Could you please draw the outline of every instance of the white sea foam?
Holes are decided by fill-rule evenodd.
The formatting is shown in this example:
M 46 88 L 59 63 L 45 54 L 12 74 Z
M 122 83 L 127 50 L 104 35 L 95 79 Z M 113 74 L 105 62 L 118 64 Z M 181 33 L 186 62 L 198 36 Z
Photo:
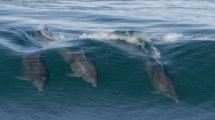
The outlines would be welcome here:
M 157 58 L 155 59 L 160 59 L 160 53 L 158 49 L 152 44 L 153 40 L 155 40 L 155 36 L 154 36 L 151 34 L 146 34 L 141 32 L 137 32 L 131 31 L 132 32 L 126 31 L 118 31 L 120 32 L 114 31 L 116 32 L 104 32 L 93 34 L 84 34 L 81 36 L 79 37 L 82 39 L 92 39 L 102 41 L 116 41 L 121 40 L 134 45 L 141 46 L 141 48 L 145 54 L 150 55 L 152 57 Z
M 152 54 L 151 54 L 153 58 L 158 59 L 162 58 L 161 57 L 160 51 L 155 47 L 153 45 L 152 50 Z
M 135 33 L 131 35 L 131 34 L 128 33 L 130 32 L 125 32 L 125 34 L 119 34 L 112 32 L 99 32 L 101 33 L 89 34 L 84 34 L 81 36 L 79 37 L 82 39 L 94 39 L 102 41 L 107 40 L 123 40 L 129 43 L 135 44 L 139 44 L 139 43 L 144 41 L 147 42 L 151 42 L 154 36 L 150 35 L 151 34 L 146 34 L 139 32 Z
M 215 41 L 215 35 L 203 35 L 205 36 L 198 35 L 192 36 L 184 35 L 181 33 L 168 33 L 160 37 L 160 41 L 163 42 L 169 42 L 184 41 L 194 40 L 199 41 Z
M 184 35 L 180 33 L 169 33 L 167 34 L 163 36 L 162 35 L 162 40 L 172 42 L 173 41 L 177 41 L 183 39 Z

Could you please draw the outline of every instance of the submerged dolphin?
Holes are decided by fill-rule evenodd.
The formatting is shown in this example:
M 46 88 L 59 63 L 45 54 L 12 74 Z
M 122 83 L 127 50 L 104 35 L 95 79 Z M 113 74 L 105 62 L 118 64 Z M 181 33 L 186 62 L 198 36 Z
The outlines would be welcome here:
M 74 77 L 80 77 L 82 78 L 89 83 L 94 87 L 97 87 L 97 73 L 94 64 L 86 57 L 84 52 L 78 53 L 75 54 L 68 50 L 69 49 L 63 48 L 59 48 L 58 51 L 63 58 L 65 62 L 67 62 L 70 66 L 71 70 L 72 68 L 73 73 L 69 74 L 67 74 L 67 76 Z M 45 41 L 43 42 L 51 42 L 57 40 L 51 32 L 50 34 L 48 27 L 44 25 L 40 25 L 36 28 L 38 29 L 40 34 L 45 38 L 47 38 L 43 40 Z
M 25 76 L 20 77 L 16 77 L 21 80 L 31 81 L 33 84 L 33 85 L 37 87 L 39 91 L 42 91 L 46 82 L 47 82 L 48 78 L 48 70 L 45 63 L 43 59 L 41 58 L 40 53 L 36 52 L 38 53 L 32 53 L 24 56 L 22 62 L 23 69 L 24 75 Z
M 171 77 L 168 77 L 164 70 L 164 69 L 163 65 L 156 60 L 157 59 L 151 58 L 146 58 L 145 63 L 146 69 L 149 74 L 150 75 L 153 87 L 157 90 L 156 93 L 161 93 L 168 97 L 172 99 L 177 103 L 179 102 L 177 93 L 176 92 L 175 86 L 173 82 L 170 78 Z
M 93 63 L 86 57 L 84 52 L 82 51 L 79 53 L 71 53 L 68 49 L 64 49 L 62 48 L 58 50 L 61 56 L 63 57 L 64 61 L 68 63 L 69 64 L 71 69 L 72 69 L 73 73 L 69 74 L 67 74 L 68 76 L 73 77 L 80 77 L 82 78 L 93 86 L 93 87 L 97 87 L 97 74 L 96 69 Z
M 140 41 L 141 43 L 140 45 L 128 42 L 124 40 L 117 40 L 112 42 L 116 43 L 120 48 L 121 48 L 128 51 L 132 55 L 138 56 L 139 57 L 143 60 L 145 64 L 146 70 L 150 76 L 153 87 L 157 90 L 156 93 L 161 93 L 170 98 L 174 100 L 178 103 L 179 102 L 177 93 L 173 82 L 170 78 L 166 73 L 164 69 L 164 67 L 162 63 L 160 63 L 159 59 L 159 55 L 157 58 L 156 51 L 157 53 L 156 49 L 151 42 L 147 41 Z M 127 35 L 131 35 L 133 34 L 129 34 Z

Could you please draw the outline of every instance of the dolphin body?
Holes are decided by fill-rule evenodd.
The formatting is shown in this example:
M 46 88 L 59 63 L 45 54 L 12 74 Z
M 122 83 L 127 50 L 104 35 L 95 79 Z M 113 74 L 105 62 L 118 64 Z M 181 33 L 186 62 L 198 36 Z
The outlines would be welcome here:
M 67 49 L 63 48 L 62 48 L 58 50 L 60 54 L 63 58 L 65 62 L 69 64 L 71 69 L 72 69 L 73 73 L 67 74 L 67 76 L 72 77 L 79 77 L 83 78 L 86 82 L 90 83 L 93 87 L 97 87 L 97 74 L 96 69 L 93 63 L 86 57 L 84 52 L 82 51 L 79 53 L 70 53 L 72 52 Z
M 24 75 L 21 77 L 16 77 L 21 80 L 31 81 L 35 87 L 36 86 L 38 89 L 38 91 L 43 91 L 44 86 L 48 79 L 48 70 L 45 63 L 43 59 L 41 58 L 40 53 L 36 52 L 37 53 L 33 53 L 23 56 L 22 64 L 23 68 Z
M 175 86 L 172 80 L 167 75 L 165 72 L 163 64 L 160 63 L 160 62 L 153 58 L 147 58 L 145 61 L 145 63 L 146 69 L 151 79 L 152 84 L 153 86 L 157 91 L 154 92 L 159 93 L 160 93 L 172 99 L 177 103 L 179 102 L 178 96 L 176 91 Z

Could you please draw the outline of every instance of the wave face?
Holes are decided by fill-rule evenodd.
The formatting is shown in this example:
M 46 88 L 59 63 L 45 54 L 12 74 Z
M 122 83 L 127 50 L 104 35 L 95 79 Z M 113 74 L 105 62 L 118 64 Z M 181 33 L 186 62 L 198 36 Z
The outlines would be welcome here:
M 215 10 L 214 1 L 208 0 L 171 0 L 142 1 L 136 0 L 113 0 L 105 1 L 89 0 L 85 1 L 81 0 L 4 0 L 0 0 L 0 51 L 1 55 L 0 60 L 0 102 L 0 115 L 2 120 L 68 120 L 72 119 L 77 120 L 138 120 L 142 119 L 159 120 L 165 120 L 169 119 L 176 120 L 211 120 L 215 118 L 214 110 L 215 104 L 215 67 L 215 24 L 214 20 L 215 16 L 214 12 Z M 144 61 L 147 57 L 155 58 L 159 63 L 163 64 L 168 75 L 176 85 L 180 102 L 177 104 L 173 101 L 161 95 L 157 95 L 151 94 L 154 90 L 149 77 L 145 68 Z M 69 50 L 73 53 L 85 52 L 86 57 L 95 64 L 98 75 L 98 87 L 94 88 L 80 78 L 75 78 L 67 77 L 66 74 L 71 72 L 70 68 L 57 51 L 62 48 Z M 23 56 L 33 52 L 40 52 L 48 67 L 49 73 L 49 80 L 45 87 L 43 92 L 38 92 L 36 88 L 29 82 L 18 80 L 17 77 L 23 74 L 22 62 Z

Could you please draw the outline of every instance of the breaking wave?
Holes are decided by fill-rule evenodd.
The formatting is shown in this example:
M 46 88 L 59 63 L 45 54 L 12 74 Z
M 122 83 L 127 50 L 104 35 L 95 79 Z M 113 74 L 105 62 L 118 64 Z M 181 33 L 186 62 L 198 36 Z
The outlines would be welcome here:
M 84 33 L 81 35 L 68 35 L 61 33 L 55 32 L 49 27 L 45 25 L 41 24 L 31 28 L 28 30 L 24 30 L 16 28 L 17 29 L 13 28 L 7 30 L 1 31 L 2 33 L 0 44 L 5 47 L 15 52 L 20 53 L 39 51 L 59 48 L 64 47 L 71 47 L 79 45 L 84 40 L 93 40 L 103 42 L 111 42 L 114 46 L 118 45 L 119 48 L 122 48 L 132 54 L 138 54 L 133 51 L 128 51 L 130 50 L 126 44 L 135 45 L 132 47 L 135 47 L 139 49 L 142 53 L 140 54 L 148 55 L 156 59 L 160 59 L 161 57 L 160 51 L 155 47 L 157 44 L 164 43 L 183 41 L 196 40 L 203 40 L 214 41 L 215 39 L 215 35 L 201 36 L 188 36 L 184 35 L 181 33 L 169 33 L 162 35 L 158 35 L 151 33 L 146 33 L 139 31 L 124 31 L 118 30 L 110 32 L 104 32 L 89 34 Z M 80 41 L 78 42 L 72 42 L 74 41 Z M 123 46 L 124 43 L 124 48 Z
M 153 45 L 153 41 L 155 41 L 155 36 L 154 36 L 151 34 L 145 34 L 139 31 L 124 31 L 116 30 L 118 31 L 109 32 L 105 32 L 94 34 L 84 34 L 81 36 L 79 37 L 82 39 L 92 39 L 100 41 L 107 41 L 120 42 L 124 42 L 130 44 L 132 44 L 139 48 L 144 54 L 149 55 L 157 59 L 161 58 L 160 57 L 160 53 L 158 49 Z

